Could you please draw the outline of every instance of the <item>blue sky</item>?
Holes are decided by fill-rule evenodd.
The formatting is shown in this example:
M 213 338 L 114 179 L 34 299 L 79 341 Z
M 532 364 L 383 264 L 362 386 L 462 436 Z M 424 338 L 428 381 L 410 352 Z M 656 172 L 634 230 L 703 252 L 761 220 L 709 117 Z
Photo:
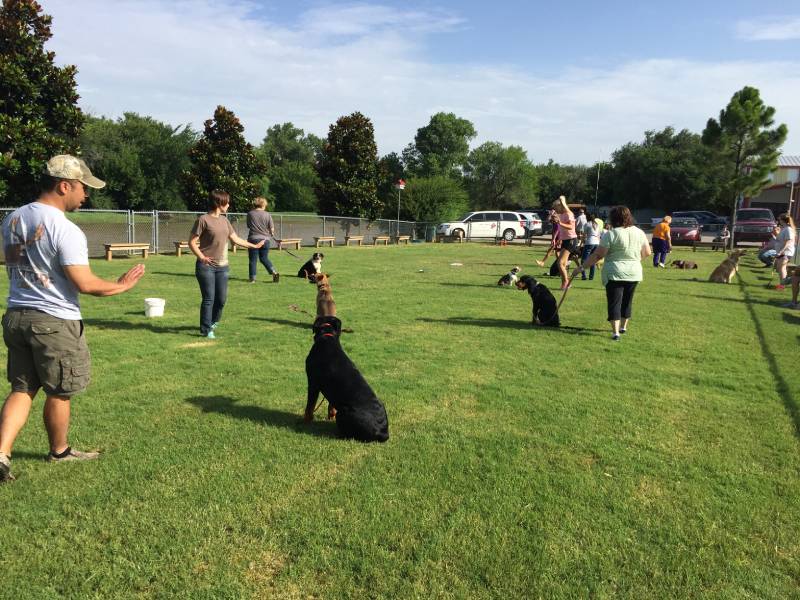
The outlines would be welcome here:
M 669 126 L 701 131 L 710 116 L 716 117 L 735 91 L 748 84 L 759 88 L 765 101 L 777 109 L 777 120 L 788 124 L 791 133 L 783 151 L 800 155 L 800 3 L 766 1 L 576 2 L 281 2 L 225 0 L 43 0 L 44 10 L 54 18 L 51 44 L 59 63 L 77 64 L 81 106 L 93 113 L 117 118 L 126 110 L 149 115 L 172 124 L 191 123 L 198 129 L 221 103 L 241 117 L 248 140 L 258 144 L 269 126 L 287 121 L 323 137 L 336 117 L 359 110 L 372 119 L 380 153 L 399 152 L 436 111 L 448 111 L 471 120 L 479 133 L 473 146 L 489 140 L 522 146 L 534 162 L 592 163 L 627 142 L 641 140 L 645 130 Z

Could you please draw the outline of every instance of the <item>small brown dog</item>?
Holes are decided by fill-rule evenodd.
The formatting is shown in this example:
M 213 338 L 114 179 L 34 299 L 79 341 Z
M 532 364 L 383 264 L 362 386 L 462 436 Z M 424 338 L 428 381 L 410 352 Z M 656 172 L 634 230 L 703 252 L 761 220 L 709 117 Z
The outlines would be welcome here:
M 689 269 L 697 269 L 698 265 L 695 262 L 682 260 L 674 260 L 671 265 L 673 268 L 684 269 L 684 270 Z
M 732 281 L 733 277 L 738 271 L 738 264 L 739 258 L 747 251 L 743 250 L 738 250 L 730 253 L 726 259 L 717 267 L 714 269 L 709 278 L 709 282 L 729 284 Z
M 313 275 L 318 290 L 316 303 L 317 307 L 316 317 L 336 316 L 336 305 L 333 298 L 328 274 L 322 273 L 317 273 Z

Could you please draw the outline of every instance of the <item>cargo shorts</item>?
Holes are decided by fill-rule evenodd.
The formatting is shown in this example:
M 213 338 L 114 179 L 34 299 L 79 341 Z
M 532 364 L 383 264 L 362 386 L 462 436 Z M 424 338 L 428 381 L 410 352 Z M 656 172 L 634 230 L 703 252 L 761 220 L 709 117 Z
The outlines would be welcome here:
M 69 397 L 82 391 L 88 386 L 90 378 L 90 355 L 84 334 L 83 320 L 65 320 L 37 310 L 10 308 L 2 318 L 3 338 L 8 349 L 7 376 L 14 392 L 35 392 L 41 387 L 48 396 L 54 395 Z

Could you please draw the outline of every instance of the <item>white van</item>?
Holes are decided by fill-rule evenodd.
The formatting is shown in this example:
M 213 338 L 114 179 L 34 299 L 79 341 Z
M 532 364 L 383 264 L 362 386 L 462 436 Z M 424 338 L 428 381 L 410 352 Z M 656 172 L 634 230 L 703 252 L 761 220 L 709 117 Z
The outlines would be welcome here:
M 467 214 L 457 221 L 442 223 L 437 226 L 437 234 L 452 237 L 459 237 L 467 239 L 476 238 L 502 238 L 509 242 L 518 237 L 525 237 L 526 231 L 526 216 L 521 213 L 509 211 L 475 211 Z

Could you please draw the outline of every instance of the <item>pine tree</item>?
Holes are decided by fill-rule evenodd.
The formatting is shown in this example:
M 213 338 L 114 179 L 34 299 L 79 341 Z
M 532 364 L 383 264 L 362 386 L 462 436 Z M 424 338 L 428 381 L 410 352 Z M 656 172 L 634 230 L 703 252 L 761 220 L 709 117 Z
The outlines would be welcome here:
M 78 151 L 78 137 L 84 122 L 84 116 L 77 104 L 79 97 L 76 91 L 75 75 L 78 69 L 74 66 L 57 67 L 54 63 L 55 53 L 44 50 L 44 45 L 51 37 L 51 17 L 42 13 L 42 7 L 34 0 L 4 0 L 0 13 L 0 199 L 5 205 L 20 205 L 36 198 L 38 184 L 46 161 L 53 155 Z
M 377 219 L 382 214 L 383 204 L 377 194 L 378 172 L 377 146 L 374 139 L 374 130 L 371 121 L 361 113 L 356 112 L 348 116 L 341 117 L 331 126 L 318 166 L 320 181 L 317 192 L 321 214 L 349 216 L 371 219 Z
M 775 169 L 780 149 L 788 134 L 788 127 L 784 123 L 773 129 L 775 109 L 764 104 L 757 89 L 747 86 L 734 94 L 726 108 L 721 111 L 719 121 L 710 118 L 702 135 L 702 142 L 714 150 L 715 158 L 726 175 L 722 181 L 723 197 L 727 197 L 732 209 L 731 227 L 732 235 L 731 243 L 735 244 L 735 213 L 739 198 L 745 195 L 757 195 L 768 182 L 769 173 Z
M 254 197 L 263 193 L 261 180 L 267 171 L 264 161 L 257 156 L 252 145 L 245 140 L 243 134 L 244 128 L 235 114 L 222 106 L 218 106 L 213 117 L 205 122 L 203 135 L 189 152 L 191 168 L 183 173 L 182 188 L 183 197 L 190 210 L 207 210 L 208 194 L 216 189 L 228 192 L 231 197 L 231 205 L 228 211 L 242 211 L 248 208 Z

